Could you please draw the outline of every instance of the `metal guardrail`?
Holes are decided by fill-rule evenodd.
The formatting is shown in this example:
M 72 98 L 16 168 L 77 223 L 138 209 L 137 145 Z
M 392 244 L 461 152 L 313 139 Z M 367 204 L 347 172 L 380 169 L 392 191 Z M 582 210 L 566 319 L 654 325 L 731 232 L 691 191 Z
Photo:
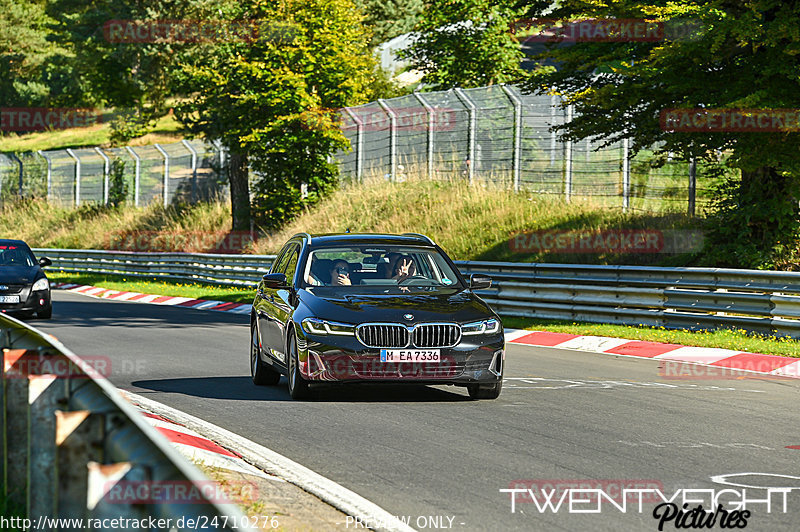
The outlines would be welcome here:
M 457 265 L 464 274 L 481 273 L 490 275 L 495 280 L 492 289 L 477 292 L 502 315 L 633 325 L 639 324 L 672 328 L 705 329 L 720 327 L 736 327 L 756 332 L 800 337 L 800 277 L 800 273 L 710 268 L 684 268 L 458 261 Z M 69 272 L 91 272 L 151 276 L 243 286 L 254 286 L 275 258 L 270 255 L 221 255 L 178 253 L 140 253 L 107 251 L 36 249 L 35 253 L 51 257 L 54 267 Z
M 195 528 L 195 523 L 217 523 L 216 529 L 248 529 L 249 522 L 236 505 L 212 500 L 207 496 L 209 480 L 179 453 L 145 419 L 90 363 L 74 354 L 54 338 L 6 315 L 0 315 L 0 365 L 2 369 L 0 392 L 4 407 L 0 409 L 0 425 L 5 435 L 0 441 L 3 459 L 0 463 L 0 475 L 7 508 L 25 509 L 29 523 L 41 530 L 81 530 L 89 528 L 86 519 L 113 520 L 124 519 L 155 523 L 159 529 L 187 530 Z M 176 490 L 179 485 L 188 491 L 194 486 L 193 498 L 176 496 L 134 501 L 109 500 L 108 494 L 116 487 L 134 488 L 137 497 L 143 487 L 152 494 L 160 486 Z M 106 523 L 99 528 L 132 528 L 115 521 L 98 521 Z M 84 519 L 82 525 L 58 523 L 54 519 Z M 135 528 L 152 529 L 153 524 Z

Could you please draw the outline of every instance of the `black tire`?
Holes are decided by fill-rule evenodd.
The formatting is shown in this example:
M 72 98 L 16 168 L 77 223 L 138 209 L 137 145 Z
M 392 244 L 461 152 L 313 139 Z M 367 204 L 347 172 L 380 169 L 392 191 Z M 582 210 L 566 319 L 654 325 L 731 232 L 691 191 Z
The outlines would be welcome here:
M 280 380 L 281 374 L 268 365 L 263 362 L 258 355 L 260 348 L 256 325 L 254 323 L 251 327 L 250 366 L 252 382 L 256 385 L 277 385 Z
M 52 317 L 52 305 L 45 309 L 37 312 L 37 317 L 40 319 L 51 319 Z
M 288 360 L 288 387 L 291 398 L 295 400 L 304 400 L 310 397 L 309 383 L 302 376 L 299 369 L 299 365 L 297 345 L 294 335 L 290 332 L 288 340 L 287 358 Z
M 469 395 L 473 400 L 486 399 L 492 400 L 498 398 L 502 389 L 502 379 L 498 383 L 491 385 L 472 384 L 467 386 Z

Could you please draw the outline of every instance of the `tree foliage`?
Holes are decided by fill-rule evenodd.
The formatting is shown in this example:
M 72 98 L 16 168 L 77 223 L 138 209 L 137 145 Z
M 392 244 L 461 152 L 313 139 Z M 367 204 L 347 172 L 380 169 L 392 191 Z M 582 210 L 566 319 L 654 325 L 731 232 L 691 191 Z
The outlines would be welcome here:
M 415 68 L 425 73 L 422 82 L 438 89 L 446 89 L 454 87 L 476 87 L 520 80 L 525 75 L 520 65 L 524 54 L 510 30 L 511 24 L 521 16 L 522 11 L 507 0 L 451 0 L 446 2 L 432 2 L 426 6 L 421 21 L 417 27 L 418 40 L 403 54 Z
M 741 171 L 741 180 L 719 190 L 707 255 L 719 265 L 754 267 L 786 264 L 797 251 L 798 219 L 798 178 L 800 174 L 799 134 L 795 132 L 668 132 L 659 125 L 660 111 L 673 108 L 796 109 L 800 106 L 800 85 L 798 57 L 800 50 L 800 16 L 795 3 L 783 3 L 770 0 L 685 0 L 669 2 L 599 1 L 565 0 L 551 17 L 563 19 L 606 18 L 646 19 L 664 21 L 668 37 L 652 42 L 629 40 L 625 42 L 578 42 L 570 46 L 554 47 L 544 55 L 559 67 L 539 72 L 527 84 L 528 90 L 543 93 L 560 93 L 576 108 L 576 118 L 560 130 L 566 138 L 601 138 L 610 143 L 629 136 L 634 151 L 659 143 L 662 151 L 712 160 L 720 150 L 730 154 L 727 164 Z M 530 9 L 529 17 L 542 15 L 542 2 Z
M 177 117 L 193 132 L 221 139 L 231 152 L 231 190 L 235 229 L 248 229 L 250 212 L 247 182 L 248 166 L 259 176 L 254 187 L 253 209 L 258 221 L 266 227 L 277 227 L 328 192 L 336 184 L 337 170 L 328 160 L 335 150 L 346 148 L 347 143 L 339 128 L 337 108 L 362 102 L 374 72 L 374 63 L 368 43 L 369 34 L 351 0 L 249 0 L 240 3 L 232 15 L 239 19 L 259 21 L 263 32 L 254 42 L 232 42 L 220 48 L 210 61 L 184 65 L 185 86 L 191 88 L 194 97 L 176 107 Z
M 356 4 L 365 15 L 364 24 L 372 30 L 373 35 L 371 43 L 373 47 L 385 42 L 395 37 L 411 32 L 419 21 L 424 7 L 424 0 L 356 0 Z

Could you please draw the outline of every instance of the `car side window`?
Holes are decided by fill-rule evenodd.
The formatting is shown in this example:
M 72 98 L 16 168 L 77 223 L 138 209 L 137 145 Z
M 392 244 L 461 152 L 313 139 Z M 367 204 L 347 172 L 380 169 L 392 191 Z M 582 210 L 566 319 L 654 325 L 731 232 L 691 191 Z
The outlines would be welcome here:
M 286 263 L 284 272 L 289 283 L 292 284 L 294 279 L 295 273 L 298 265 L 299 253 L 299 248 L 300 247 L 296 246 L 287 253 L 288 259 Z
M 270 269 L 270 273 L 281 273 L 283 272 L 282 268 L 284 267 L 289 255 L 289 251 L 292 246 L 288 243 L 279 253 L 275 261 L 272 265 Z

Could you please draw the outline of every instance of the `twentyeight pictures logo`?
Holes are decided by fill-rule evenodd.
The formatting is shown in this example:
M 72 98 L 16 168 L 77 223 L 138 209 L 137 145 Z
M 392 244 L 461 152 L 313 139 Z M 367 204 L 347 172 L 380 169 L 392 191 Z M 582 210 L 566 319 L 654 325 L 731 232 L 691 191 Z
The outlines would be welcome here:
M 500 488 L 499 492 L 509 494 L 510 513 L 521 512 L 520 503 L 527 503 L 539 513 L 598 514 L 603 512 L 649 514 L 657 521 L 658 530 L 694 528 L 745 528 L 752 514 L 788 513 L 788 500 L 793 488 L 726 489 L 684 489 L 665 490 L 661 482 L 655 480 L 633 479 L 603 480 L 534 480 L 513 480 L 508 488 Z

